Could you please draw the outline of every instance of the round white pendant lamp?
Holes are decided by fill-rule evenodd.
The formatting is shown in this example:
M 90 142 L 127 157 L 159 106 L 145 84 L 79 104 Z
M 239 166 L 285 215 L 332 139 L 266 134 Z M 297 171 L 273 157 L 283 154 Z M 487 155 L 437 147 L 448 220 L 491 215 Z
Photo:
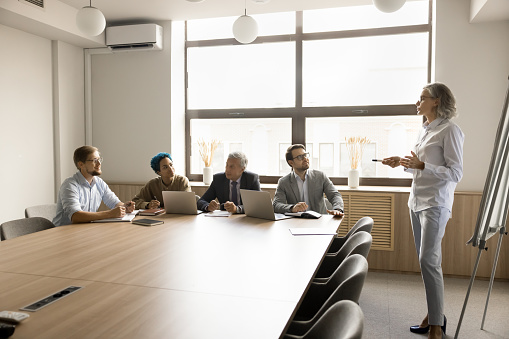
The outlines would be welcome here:
M 256 21 L 251 17 L 247 15 L 242 15 L 235 21 L 232 28 L 235 39 L 239 42 L 244 44 L 248 44 L 255 40 L 258 34 L 258 26 Z
M 186 1 L 195 3 L 199 3 L 205 1 L 203 0 L 186 0 Z
M 385 13 L 390 13 L 394 12 L 398 10 L 404 5 L 406 0 L 373 0 L 373 3 L 378 10 Z
M 86 6 L 79 10 L 76 16 L 76 23 L 81 32 L 89 36 L 96 36 L 100 34 L 104 31 L 106 25 L 106 21 L 104 16 L 102 12 L 98 9 L 91 6 L 91 0 L 90 1 L 90 6 Z

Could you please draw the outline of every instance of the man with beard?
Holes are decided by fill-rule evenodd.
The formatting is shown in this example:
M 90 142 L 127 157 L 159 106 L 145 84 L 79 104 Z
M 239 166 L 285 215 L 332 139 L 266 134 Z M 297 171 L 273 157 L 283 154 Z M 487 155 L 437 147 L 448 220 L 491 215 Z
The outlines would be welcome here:
M 278 184 L 273 202 L 274 211 L 277 213 L 296 212 L 303 212 L 307 210 L 311 210 L 323 214 L 331 214 L 340 217 L 344 215 L 342 197 L 329 178 L 321 171 L 309 169 L 309 153 L 306 152 L 304 145 L 296 144 L 289 147 L 286 152 L 286 160 L 289 166 L 292 167 L 292 172 L 280 179 Z M 324 198 L 324 192 L 332 206 L 332 210 L 327 210 Z
M 57 213 L 52 222 L 57 226 L 79 223 L 82 223 L 109 218 L 115 218 L 122 217 L 127 213 L 134 211 L 134 202 L 130 201 L 125 203 L 121 202 L 115 194 L 111 191 L 106 183 L 99 177 L 102 173 L 101 168 L 102 159 L 97 148 L 92 146 L 82 146 L 75 150 L 73 159 L 78 171 L 73 176 L 66 179 L 62 184 L 58 194 L 57 203 Z M 97 212 L 101 202 L 102 201 L 111 209 L 106 211 Z

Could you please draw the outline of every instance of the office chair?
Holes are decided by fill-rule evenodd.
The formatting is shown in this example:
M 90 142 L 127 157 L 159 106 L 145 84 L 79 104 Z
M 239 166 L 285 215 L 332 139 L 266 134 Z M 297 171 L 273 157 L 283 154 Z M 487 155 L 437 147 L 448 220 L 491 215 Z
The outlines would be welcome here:
M 371 246 L 372 240 L 371 234 L 363 231 L 359 231 L 352 235 L 335 255 L 330 256 L 326 255 L 319 267 L 313 281 L 316 282 L 326 282 L 332 275 L 346 257 L 353 254 L 360 254 L 366 258 L 369 252 Z
M 373 219 L 370 217 L 361 217 L 355 224 L 348 232 L 345 236 L 341 237 L 336 237 L 333 241 L 327 252 L 327 255 L 335 255 L 350 236 L 351 236 L 357 232 L 362 231 L 366 232 L 371 233 L 374 223 Z
M 312 326 L 308 332 L 301 336 L 285 334 L 284 339 L 361 339 L 364 325 L 364 315 L 359 305 L 350 300 L 343 300 L 336 303 L 326 311 L 322 317 Z
M 53 223 L 47 219 L 42 217 L 33 217 L 27 218 L 14 220 L 6 222 L 0 225 L 0 236 L 1 240 L 7 240 L 15 238 L 24 235 L 44 230 L 55 227 Z
M 359 254 L 353 254 L 345 259 L 331 277 L 326 283 L 320 283 L 312 282 L 301 303 L 287 331 L 287 334 L 298 335 L 304 335 L 332 305 L 341 300 L 349 300 L 358 303 L 367 273 L 368 269 L 368 264 L 366 258 Z
M 26 218 L 37 217 L 42 217 L 52 221 L 56 215 L 56 211 L 57 205 L 55 202 L 54 204 L 50 204 L 31 206 L 26 208 L 25 211 L 25 216 Z

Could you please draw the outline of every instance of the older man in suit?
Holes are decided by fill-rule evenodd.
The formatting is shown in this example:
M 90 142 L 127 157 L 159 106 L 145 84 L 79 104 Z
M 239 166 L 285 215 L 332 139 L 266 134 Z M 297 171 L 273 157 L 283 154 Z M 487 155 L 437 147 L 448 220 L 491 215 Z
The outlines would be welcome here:
M 247 189 L 260 191 L 260 184 L 258 175 L 249 171 L 245 171 L 248 161 L 246 155 L 241 152 L 233 152 L 228 155 L 225 172 L 218 173 L 213 176 L 213 180 L 210 186 L 203 196 L 198 200 L 197 205 L 198 209 L 205 211 L 213 211 L 219 208 L 227 211 L 231 213 L 244 213 L 242 202 L 240 195 L 240 189 Z M 215 201 L 216 197 L 219 202 Z
M 344 215 L 344 205 L 341 195 L 327 176 L 321 171 L 309 169 L 309 153 L 306 152 L 304 145 L 296 144 L 288 148 L 286 154 L 286 160 L 290 167 L 292 167 L 292 172 L 279 180 L 275 195 L 273 202 L 274 209 L 276 213 L 299 212 L 310 210 L 323 214 L 331 214 L 340 217 Z M 332 206 L 332 210 L 327 210 L 324 198 L 324 192 Z

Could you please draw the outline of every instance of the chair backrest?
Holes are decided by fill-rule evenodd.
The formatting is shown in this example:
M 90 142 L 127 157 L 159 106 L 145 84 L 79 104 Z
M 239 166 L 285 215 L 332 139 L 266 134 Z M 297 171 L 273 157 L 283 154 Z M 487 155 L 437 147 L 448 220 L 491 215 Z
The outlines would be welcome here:
M 295 319 L 290 326 L 287 332 L 296 335 L 302 335 L 307 332 L 310 328 L 332 305 L 341 300 L 349 300 L 358 303 L 360 296 L 368 270 L 368 264 L 366 258 L 359 254 L 353 254 L 344 260 L 328 281 L 325 283 L 319 283 L 313 282 L 307 292 L 296 314 Z
M 284 338 L 291 339 L 313 339 L 317 338 L 324 339 L 361 339 L 364 325 L 364 315 L 359 305 L 352 301 L 348 300 L 343 300 L 336 303 L 326 311 L 323 315 L 310 329 L 307 333 L 302 336 L 290 335 L 285 335 Z
M 362 231 L 366 232 L 371 233 L 374 223 L 373 219 L 370 217 L 361 217 L 354 225 L 347 233 L 347 234 L 342 237 L 336 237 L 328 250 L 328 254 L 337 253 L 349 237 L 350 237 L 357 232 Z
M 20 236 L 36 232 L 55 227 L 53 223 L 47 219 L 42 217 L 33 217 L 27 218 L 14 220 L 6 222 L 0 225 L 0 235 L 2 240 L 8 240 Z
M 325 257 L 320 266 L 316 275 L 316 278 L 326 278 L 330 277 L 339 266 L 344 259 L 350 255 L 355 254 L 360 254 L 366 258 L 369 253 L 372 241 L 372 237 L 370 233 L 362 231 L 358 231 L 350 237 L 347 240 L 341 248 L 336 255 L 330 256 L 325 256 Z
M 57 204 L 53 204 L 49 204 L 32 206 L 26 208 L 25 211 L 25 216 L 26 218 L 37 217 L 42 217 L 52 221 L 56 215 Z

